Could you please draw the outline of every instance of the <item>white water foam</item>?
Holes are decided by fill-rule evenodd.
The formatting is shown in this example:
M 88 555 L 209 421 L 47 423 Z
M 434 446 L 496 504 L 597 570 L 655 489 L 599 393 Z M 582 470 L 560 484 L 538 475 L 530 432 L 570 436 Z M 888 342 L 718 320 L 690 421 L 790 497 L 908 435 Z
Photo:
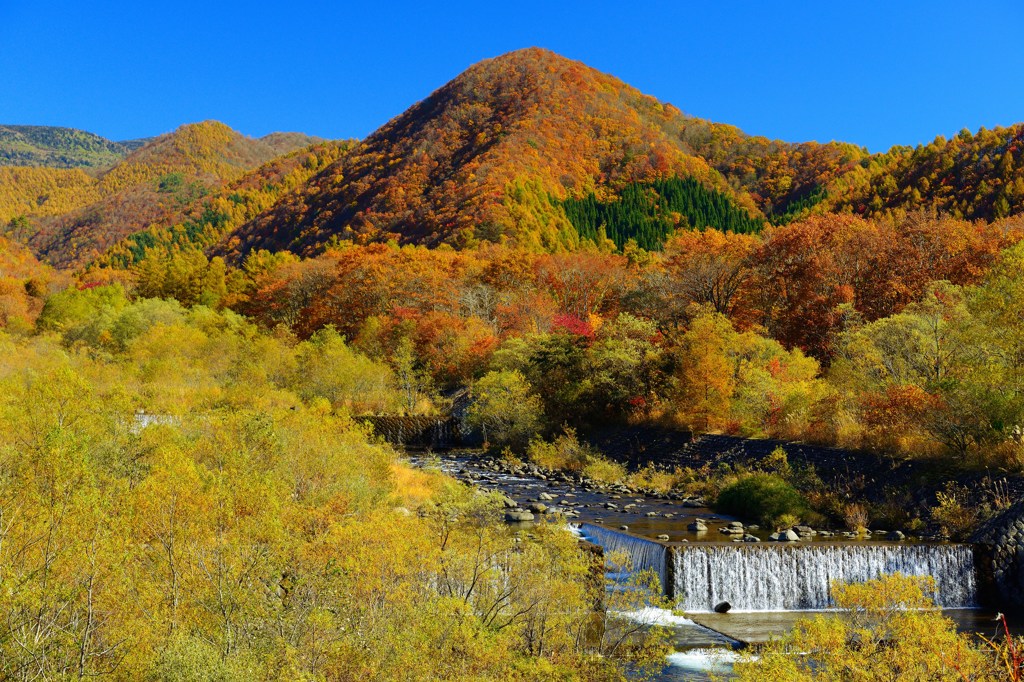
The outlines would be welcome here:
M 618 612 L 617 615 L 645 625 L 654 625 L 667 627 L 678 626 L 697 626 L 695 622 L 683 616 L 677 615 L 670 610 L 651 607 L 647 607 L 635 611 L 623 612 Z
M 681 668 L 686 670 L 725 673 L 731 671 L 733 664 L 740 659 L 740 654 L 730 649 L 720 648 L 698 648 L 673 653 L 666 658 L 671 666 Z

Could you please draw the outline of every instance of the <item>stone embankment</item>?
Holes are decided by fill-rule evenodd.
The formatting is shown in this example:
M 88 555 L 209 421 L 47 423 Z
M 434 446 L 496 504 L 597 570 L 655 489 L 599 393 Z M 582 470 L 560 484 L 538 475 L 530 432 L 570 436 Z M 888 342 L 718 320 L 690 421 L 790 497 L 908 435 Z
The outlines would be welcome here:
M 982 526 L 971 539 L 978 549 L 980 577 L 989 601 L 1001 610 L 1024 613 L 1024 500 L 1021 500 Z

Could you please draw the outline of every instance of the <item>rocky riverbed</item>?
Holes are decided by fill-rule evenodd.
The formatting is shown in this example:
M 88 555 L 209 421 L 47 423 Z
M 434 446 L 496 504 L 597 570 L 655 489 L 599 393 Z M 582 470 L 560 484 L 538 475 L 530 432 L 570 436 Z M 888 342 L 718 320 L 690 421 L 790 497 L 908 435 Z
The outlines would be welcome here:
M 410 458 L 416 465 L 437 467 L 465 483 L 504 495 L 506 521 L 515 524 L 527 524 L 560 515 L 570 521 L 589 522 L 667 543 L 698 542 L 836 542 L 870 540 L 902 541 L 908 538 L 901 532 L 878 529 L 862 534 L 817 529 L 804 525 L 778 531 L 745 523 L 742 519 L 714 512 L 702 498 L 675 493 L 665 494 L 619 484 L 608 484 L 563 471 L 550 471 L 529 463 L 511 463 L 474 452 L 449 452 L 440 457 L 414 456 Z

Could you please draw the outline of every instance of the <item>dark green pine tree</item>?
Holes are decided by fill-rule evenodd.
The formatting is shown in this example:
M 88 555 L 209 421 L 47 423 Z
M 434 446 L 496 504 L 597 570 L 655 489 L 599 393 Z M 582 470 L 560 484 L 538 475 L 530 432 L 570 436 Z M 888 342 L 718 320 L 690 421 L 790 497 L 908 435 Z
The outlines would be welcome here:
M 617 201 L 602 203 L 593 194 L 581 199 L 569 199 L 562 203 L 566 215 L 583 239 L 597 241 L 599 228 L 603 226 L 608 237 L 621 250 L 629 239 L 634 239 L 639 247 L 648 250 L 659 250 L 666 239 L 680 226 L 698 229 L 712 228 L 739 233 L 757 233 L 763 228 L 763 221 L 752 217 L 726 195 L 706 187 L 692 178 L 672 178 L 651 183 L 634 183 L 622 188 Z

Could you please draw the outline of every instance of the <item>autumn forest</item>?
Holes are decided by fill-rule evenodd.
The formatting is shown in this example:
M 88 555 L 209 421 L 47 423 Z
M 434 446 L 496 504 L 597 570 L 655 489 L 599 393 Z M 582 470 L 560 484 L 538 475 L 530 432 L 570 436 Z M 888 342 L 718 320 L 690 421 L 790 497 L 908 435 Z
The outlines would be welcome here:
M 486 456 L 671 494 L 713 474 L 667 468 L 635 470 L 586 444 L 589 435 L 616 425 L 806 443 L 912 461 L 951 478 L 983 471 L 1014 478 L 1024 470 L 1024 123 L 876 153 L 842 142 L 783 143 L 693 117 L 614 78 L 545 50 L 527 48 L 478 63 L 362 140 L 327 140 L 292 132 L 251 139 L 214 120 L 188 124 L 159 137 L 119 142 L 71 129 L 0 125 L 0 678 L 14 680 L 615 680 L 656 671 L 669 647 L 666 633 L 621 616 L 655 600 L 640 574 L 634 589 L 606 592 L 593 559 L 558 523 L 536 524 L 528 539 L 502 522 L 503 499 L 480 494 L 431 466 L 416 466 L 359 418 L 374 415 L 448 416 L 468 396 L 467 420 Z M 961 540 L 996 509 L 964 488 L 948 487 L 926 514 L 862 505 L 795 474 L 785 482 L 801 494 L 800 521 L 842 526 L 858 513 Z M 787 474 L 736 469 L 726 472 L 710 498 L 748 477 Z M 965 651 L 980 679 L 1003 679 Z

